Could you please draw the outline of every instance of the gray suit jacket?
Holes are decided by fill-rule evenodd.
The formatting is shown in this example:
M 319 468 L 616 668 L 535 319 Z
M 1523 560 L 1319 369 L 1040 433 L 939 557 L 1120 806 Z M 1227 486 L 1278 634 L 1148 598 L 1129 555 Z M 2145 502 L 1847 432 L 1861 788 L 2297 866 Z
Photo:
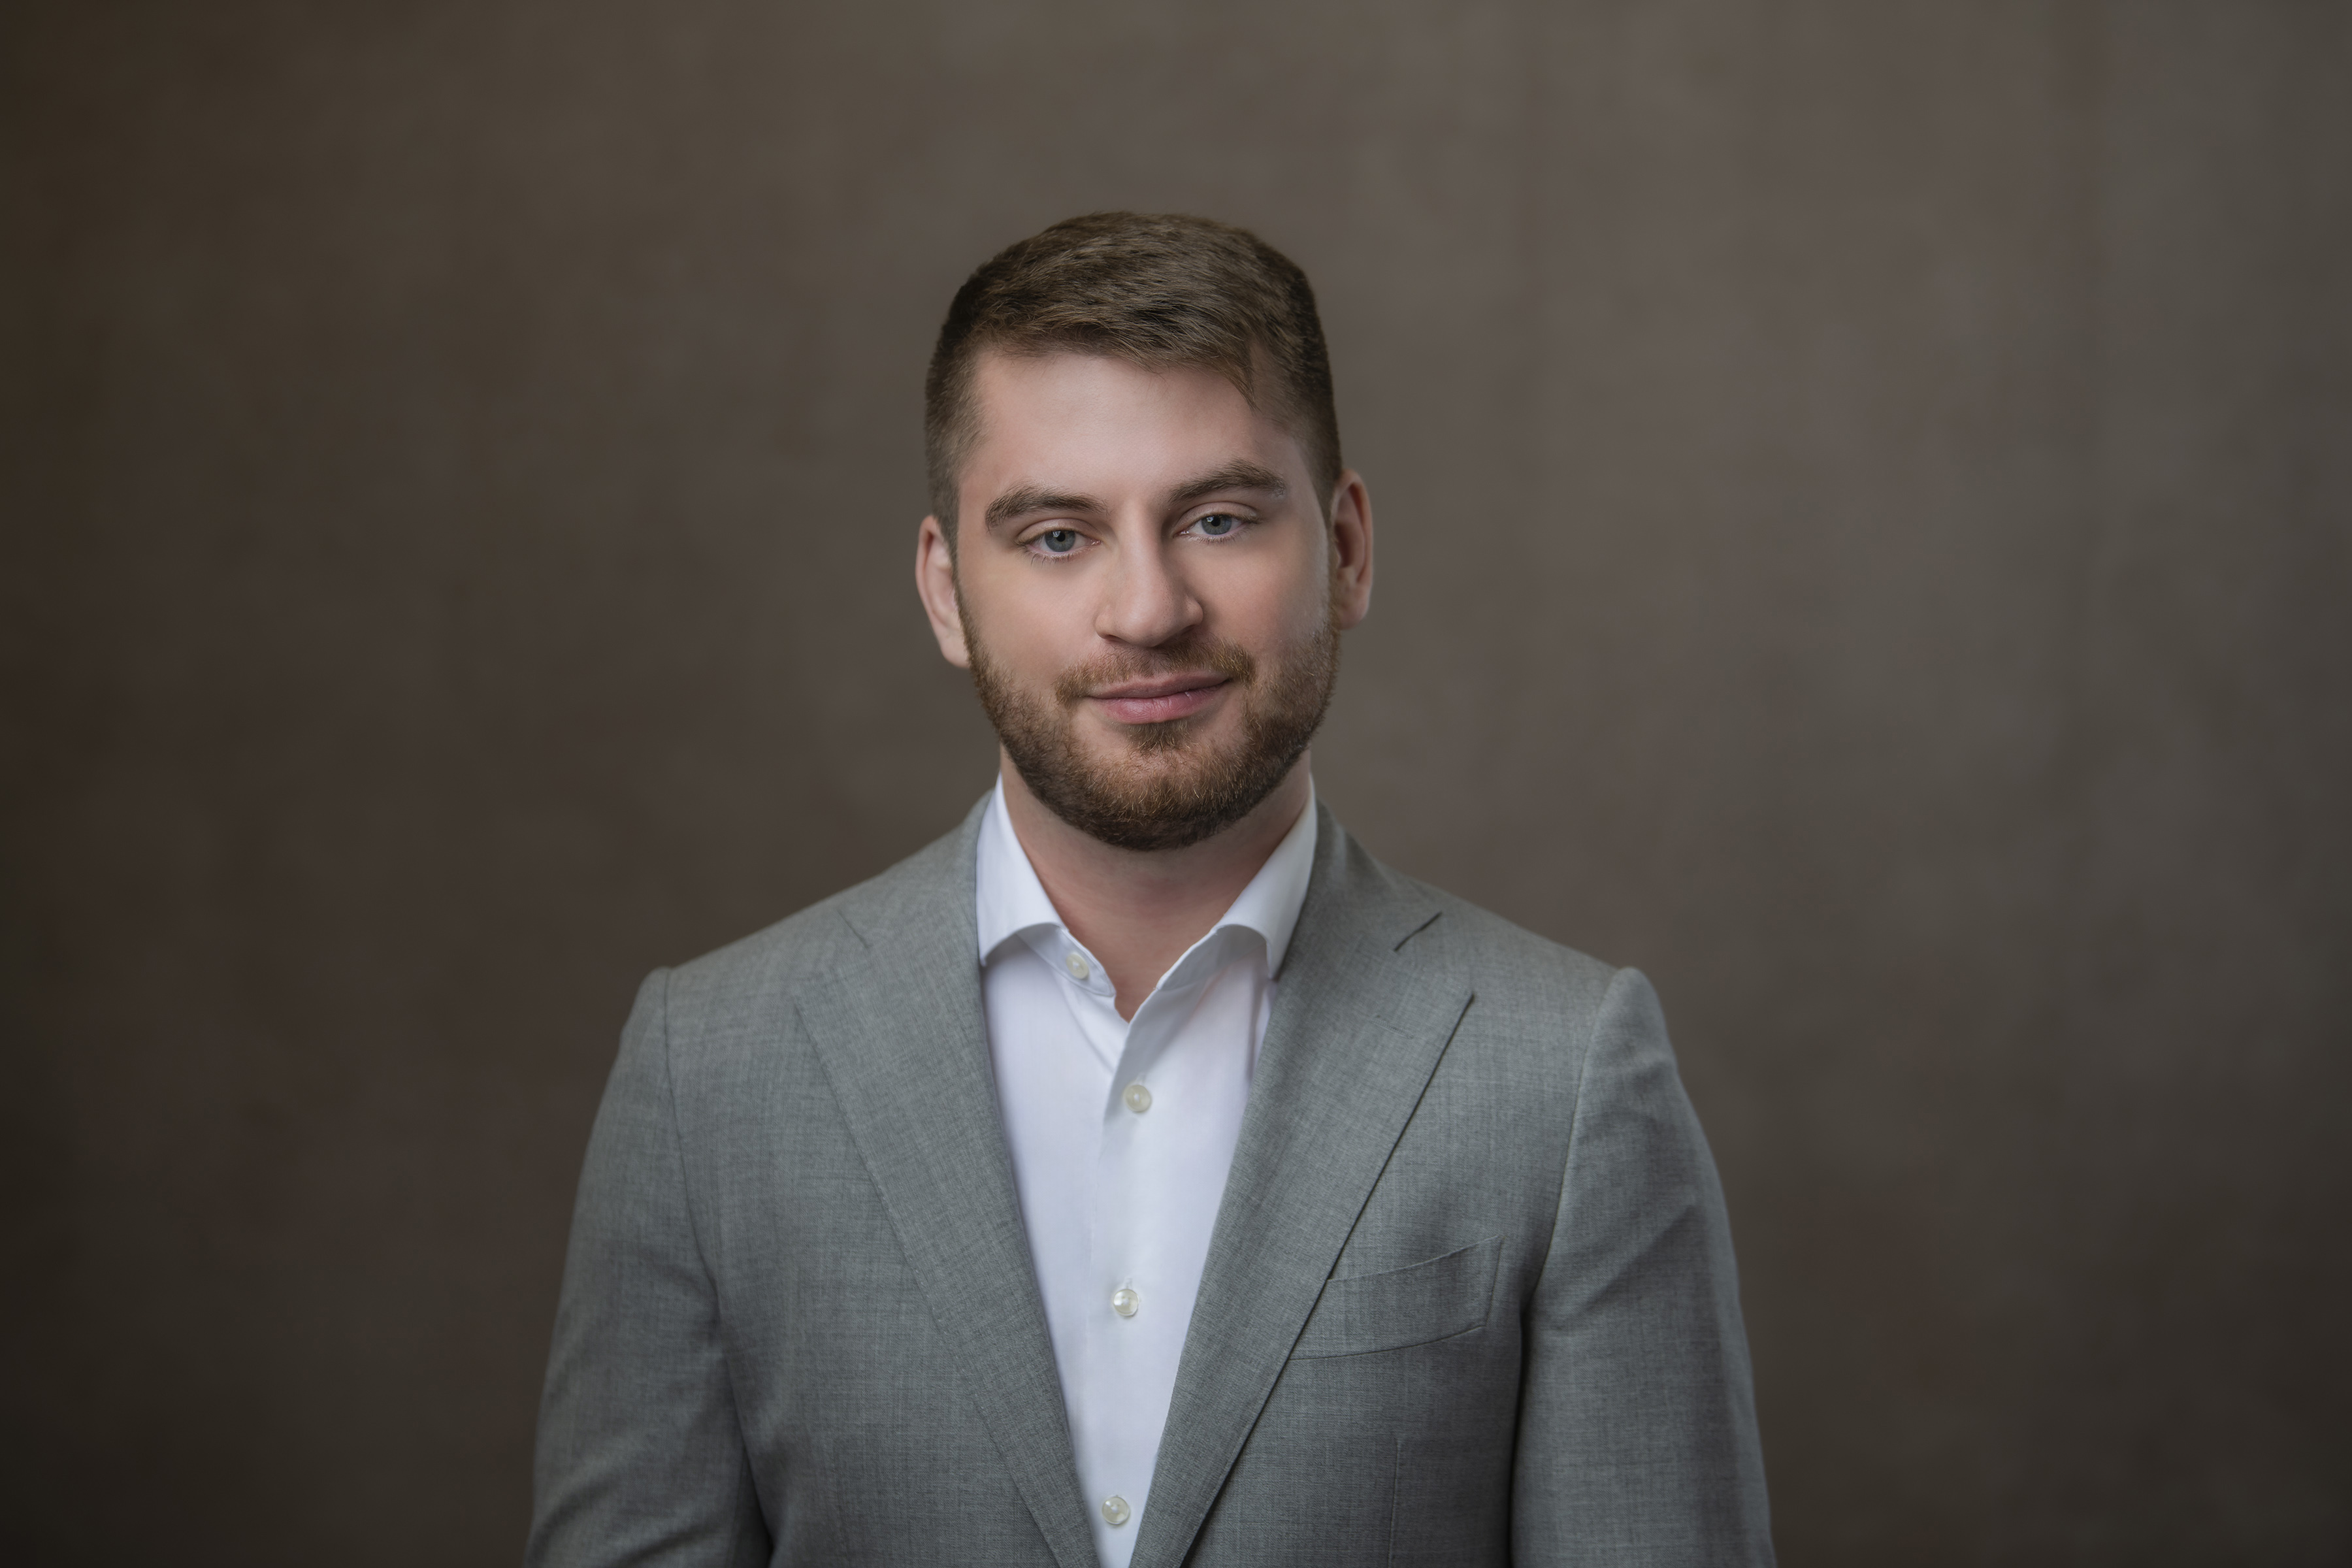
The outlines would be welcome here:
M 1133 1564 L 1769 1563 L 1766 1499 L 1730 1242 L 1717 1181 L 1646 980 L 1549 943 L 1374 862 L 1326 814 L 1185 1346 Z M 540 1426 L 530 1564 L 1094 1564 L 1086 1510 L 995 1099 L 975 948 L 972 814 L 961 829 L 886 873 L 733 946 L 646 980 L 625 1033 L 582 1175 Z

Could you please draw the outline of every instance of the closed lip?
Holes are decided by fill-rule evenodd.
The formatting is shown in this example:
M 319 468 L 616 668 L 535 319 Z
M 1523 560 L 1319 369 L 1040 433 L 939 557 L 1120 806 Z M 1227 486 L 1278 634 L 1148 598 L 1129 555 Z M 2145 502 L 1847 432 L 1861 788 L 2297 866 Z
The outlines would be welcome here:
M 1192 718 L 1218 705 L 1229 679 L 1213 672 L 1197 672 L 1114 683 L 1091 694 L 1102 712 L 1116 722 L 1139 726 L 1162 724 Z
M 1120 682 L 1095 689 L 1088 694 L 1100 700 L 1128 700 L 1160 699 L 1223 684 L 1228 678 L 1213 670 Z

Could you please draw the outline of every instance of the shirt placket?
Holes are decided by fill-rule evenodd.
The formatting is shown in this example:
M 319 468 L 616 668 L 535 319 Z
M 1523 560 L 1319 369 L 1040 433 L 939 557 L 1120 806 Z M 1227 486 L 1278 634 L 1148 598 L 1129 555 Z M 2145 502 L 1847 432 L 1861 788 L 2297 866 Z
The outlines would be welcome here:
M 1153 1069 L 1170 1052 L 1203 1045 L 1183 1037 L 1195 1008 L 1228 955 L 1222 934 L 1188 955 L 1141 1005 L 1128 1030 L 1106 1105 L 1096 1172 L 1093 1251 L 1097 1300 L 1089 1318 L 1088 1399 L 1097 1472 L 1087 1478 L 1097 1505 L 1096 1532 L 1107 1563 L 1120 1568 L 1131 1552 L 1164 1425 L 1166 1403 L 1188 1325 L 1191 1293 L 1166 1288 L 1179 1268 L 1160 1207 L 1166 1195 L 1153 1190 L 1147 1173 L 1166 1155 L 1153 1145 L 1180 1131 L 1186 1107 L 1163 1102 L 1152 1089 Z

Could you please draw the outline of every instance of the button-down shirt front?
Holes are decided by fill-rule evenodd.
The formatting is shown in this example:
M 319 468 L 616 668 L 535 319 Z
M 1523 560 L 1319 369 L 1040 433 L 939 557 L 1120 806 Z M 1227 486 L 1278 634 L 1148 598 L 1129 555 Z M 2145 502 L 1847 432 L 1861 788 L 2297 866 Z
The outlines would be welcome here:
M 1139 1528 L 1186 1333 L 1281 965 L 1305 896 L 1317 838 L 1313 794 L 1303 815 L 1224 915 L 1174 963 L 1129 1021 L 1118 1017 L 1113 986 L 1095 956 L 1070 934 L 1045 892 L 1010 821 L 1000 783 L 979 836 L 975 869 L 979 941 L 989 1037 L 1014 1173 L 1045 1307 L 1098 1554 L 1106 1568 L 1126 1568 Z

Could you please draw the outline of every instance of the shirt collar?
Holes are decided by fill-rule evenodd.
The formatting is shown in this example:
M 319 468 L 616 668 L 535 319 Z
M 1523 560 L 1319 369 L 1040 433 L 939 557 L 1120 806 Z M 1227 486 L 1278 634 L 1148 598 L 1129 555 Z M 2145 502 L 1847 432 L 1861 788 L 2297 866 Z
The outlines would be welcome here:
M 1011 823 L 1000 777 L 986 811 L 976 845 L 975 882 L 979 958 L 984 967 L 1006 942 L 1042 928 L 1066 931 Z M 1234 925 L 1255 931 L 1265 942 L 1268 974 L 1277 974 L 1302 907 L 1312 868 L 1318 832 L 1316 798 L 1310 776 L 1308 799 L 1299 818 L 1209 934 Z

